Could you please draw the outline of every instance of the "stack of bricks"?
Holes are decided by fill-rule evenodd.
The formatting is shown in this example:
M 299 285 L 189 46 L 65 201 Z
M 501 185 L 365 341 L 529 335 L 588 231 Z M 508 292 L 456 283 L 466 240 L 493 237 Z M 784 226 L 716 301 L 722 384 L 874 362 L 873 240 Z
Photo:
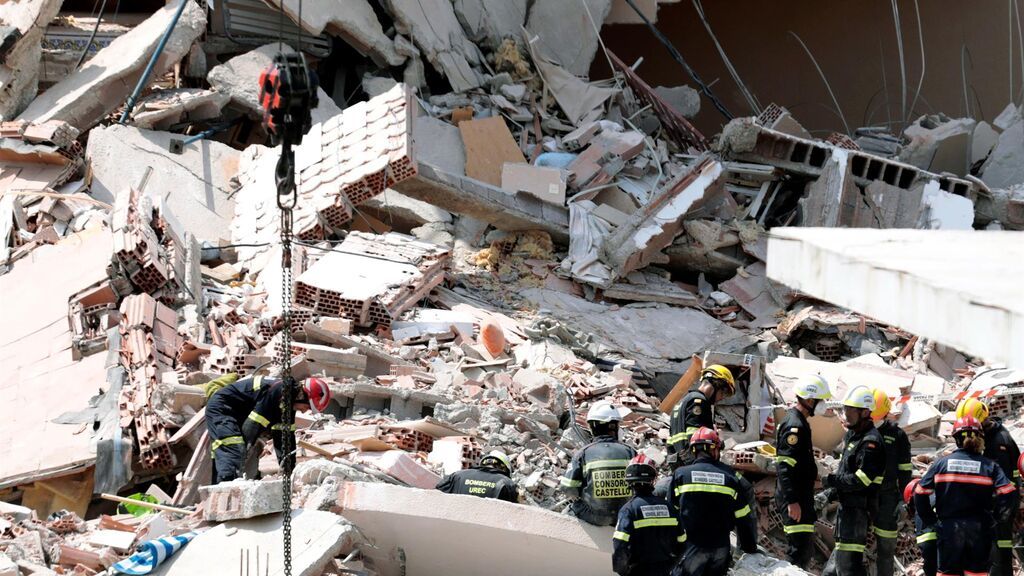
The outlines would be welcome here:
M 228 326 L 222 331 L 223 345 L 213 345 L 210 353 L 203 358 L 203 371 L 221 374 L 235 373 L 241 376 L 247 375 L 257 367 L 253 361 L 252 351 L 256 348 L 255 343 L 242 332 L 243 326 Z
M 387 432 L 382 439 L 399 449 L 409 452 L 424 452 L 428 453 L 433 450 L 434 437 L 419 431 L 400 427 L 391 427 L 386 429 Z
M 153 395 L 165 372 L 174 372 L 174 360 L 183 340 L 177 332 L 177 322 L 176 313 L 147 294 L 136 294 L 125 298 L 120 306 L 121 362 L 127 373 L 127 380 L 121 392 L 120 403 L 122 418 L 122 427 L 127 427 L 134 423 L 139 449 L 139 460 L 144 469 L 151 470 L 161 470 L 173 468 L 176 462 L 168 442 L 169 436 L 162 420 L 153 409 Z
M 350 106 L 344 112 L 313 128 L 306 138 L 308 143 L 296 153 L 298 194 L 318 212 L 321 222 L 332 228 L 340 228 L 352 219 L 352 208 L 382 193 L 386 188 L 416 175 L 417 171 L 412 152 L 412 123 L 415 104 L 410 89 L 400 84 L 373 99 Z M 310 235 L 315 230 L 299 230 L 299 236 Z
M 335 252 L 330 252 L 298 277 L 295 287 L 294 303 L 298 306 L 326 316 L 352 319 L 356 325 L 389 327 L 393 319 L 406 310 L 412 307 L 442 281 L 451 257 L 448 249 L 395 233 L 381 235 L 351 232 Z M 353 270 L 375 270 L 381 272 L 377 276 L 353 274 Z
M 146 293 L 164 295 L 163 289 L 183 270 L 184 252 L 179 246 L 176 252 L 181 262 L 178 268 L 168 257 L 166 249 L 150 223 L 151 218 L 140 210 L 140 193 L 133 189 L 129 194 L 120 196 L 112 216 L 112 227 L 114 231 L 114 243 L 115 261 L 124 271 L 130 282 L 136 289 Z M 177 287 L 168 287 L 176 293 Z M 173 243 L 168 234 L 168 244 Z

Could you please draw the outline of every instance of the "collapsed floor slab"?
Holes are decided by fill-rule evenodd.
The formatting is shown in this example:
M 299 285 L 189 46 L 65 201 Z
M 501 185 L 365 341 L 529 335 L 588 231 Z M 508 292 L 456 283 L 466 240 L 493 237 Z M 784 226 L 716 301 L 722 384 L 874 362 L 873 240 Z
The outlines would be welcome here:
M 400 574 L 445 574 L 449 576 L 476 576 L 484 573 L 493 576 L 562 576 L 566 574 L 611 575 L 611 528 L 591 526 L 575 518 L 539 508 L 495 500 L 380 484 L 352 482 L 343 485 L 339 492 L 338 502 L 343 516 L 357 526 L 377 547 L 369 552 L 380 576 L 396 576 Z
M 774 228 L 769 239 L 767 272 L 769 277 L 807 294 L 850 309 L 994 362 L 1024 368 L 1024 306 L 1020 297 L 1020 287 L 1024 281 L 1024 243 L 1019 232 L 940 231 L 795 228 Z

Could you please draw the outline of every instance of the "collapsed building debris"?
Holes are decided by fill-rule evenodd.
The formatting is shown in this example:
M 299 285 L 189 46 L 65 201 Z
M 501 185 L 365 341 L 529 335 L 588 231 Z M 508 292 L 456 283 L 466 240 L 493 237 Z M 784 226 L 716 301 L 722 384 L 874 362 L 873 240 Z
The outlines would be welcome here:
M 60 2 L 33 0 L 0 5 L 0 314 L 10 329 L 0 340 L 0 403 L 19 408 L 0 424 L 10 437 L 31 438 L 0 447 L 0 574 L 111 573 L 137 568 L 168 575 L 226 571 L 283 573 L 282 463 L 262 440 L 250 447 L 243 480 L 211 486 L 213 439 L 206 430 L 205 402 L 220 384 L 276 373 L 280 357 L 290 357 L 293 376 L 321 378 L 332 394 L 324 411 L 297 413 L 292 522 L 293 574 L 611 574 L 611 532 L 568 516 L 558 481 L 576 450 L 590 442 L 585 414 L 601 400 L 624 407 L 621 438 L 667 471 L 668 414 L 709 364 L 725 364 L 737 376 L 737 394 L 715 406 L 715 423 L 725 440 L 723 459 L 752 482 L 762 550 L 785 557 L 785 532 L 775 499 L 774 429 L 801 376 L 822 375 L 836 397 L 857 384 L 880 388 L 895 400 L 894 416 L 910 436 L 918 475 L 950 442 L 950 412 L 965 393 L 982 395 L 1021 439 L 1019 373 L 984 362 L 1020 363 L 1020 336 L 1014 232 L 973 233 L 1024 227 L 1024 176 L 1019 169 L 1024 121 L 1013 103 L 990 123 L 936 113 L 908 119 L 902 130 L 870 126 L 818 138 L 784 107 L 771 103 L 754 117 L 733 119 L 714 136 L 698 113 L 709 86 L 652 87 L 640 59 L 628 64 L 603 46 L 603 25 L 655 20 L 662 1 L 353 0 L 348 2 L 189 0 L 128 18 L 59 14 Z M 278 192 L 282 146 L 271 146 L 257 77 L 278 53 L 299 51 L 317 74 L 319 104 L 295 154 L 296 204 L 289 270 L 283 269 Z M 508 453 L 518 504 L 433 491 L 442 476 L 472 467 L 493 448 Z M 833 472 L 843 428 L 833 411 L 810 418 L 820 474 Z M 807 574 L 768 555 L 738 557 L 730 574 Z M 815 527 L 814 573 L 835 544 L 835 512 L 824 509 Z M 918 561 L 912 522 L 900 523 L 896 557 L 904 568 Z M 281 17 L 299 42 L 267 36 Z M 609 80 L 589 79 L 595 57 L 610 71 Z M 110 121 L 131 99 L 127 125 Z M 65 47 L 56 38 L 70 30 L 77 40 Z

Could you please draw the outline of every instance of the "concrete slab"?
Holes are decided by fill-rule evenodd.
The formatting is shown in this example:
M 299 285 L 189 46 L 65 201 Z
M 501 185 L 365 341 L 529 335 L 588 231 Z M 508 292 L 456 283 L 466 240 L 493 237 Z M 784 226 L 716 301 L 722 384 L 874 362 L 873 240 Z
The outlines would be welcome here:
M 260 554 L 260 572 L 272 576 L 283 576 L 283 550 L 281 546 L 281 515 L 276 515 L 221 524 L 199 535 L 165 563 L 151 572 L 151 576 L 190 576 L 210 573 L 211 566 L 220 566 L 218 572 L 230 574 L 242 558 L 249 554 L 249 566 L 254 569 L 256 565 L 256 553 Z M 332 558 L 351 550 L 355 531 L 343 518 L 332 513 L 309 510 L 294 510 L 292 518 L 292 574 L 296 576 L 319 576 Z
M 130 187 L 137 186 L 148 168 L 154 169 L 143 192 L 157 202 L 162 200 L 183 227 L 199 239 L 214 242 L 230 237 L 230 227 L 236 204 L 231 196 L 235 188 L 231 181 L 237 174 L 241 153 L 219 142 L 204 140 L 186 146 L 183 154 L 173 154 L 168 151 L 171 141 L 181 135 L 113 124 L 91 130 L 86 156 L 92 167 L 93 181 L 91 189 L 93 196 L 112 204 L 118 195 L 128 193 Z
M 0 436 L 8 438 L 32 438 L 31 442 L 7 442 L 0 445 L 0 488 L 93 464 L 96 458 L 90 433 L 81 433 L 81 426 L 56 424 L 53 420 L 65 412 L 83 410 L 98 389 L 106 387 L 105 353 L 95 354 L 75 363 L 72 356 L 70 332 L 67 319 L 69 299 L 78 292 L 106 278 L 113 248 L 111 233 L 104 229 L 94 229 L 70 236 L 55 245 L 42 245 L 14 264 L 10 272 L 0 277 L 0 315 L 6 327 L 0 337 L 0 405 L 11 407 L 0 421 Z M 40 396 L 38 391 L 44 389 L 60 390 L 59 394 Z
M 326 31 L 330 35 L 340 37 L 361 53 L 371 58 L 380 67 L 398 66 L 406 60 L 395 48 L 394 42 L 386 34 L 370 3 L 365 0 L 345 0 L 344 4 L 333 0 L 305 0 L 301 14 L 301 27 L 311 34 L 318 35 Z M 299 22 L 300 0 L 284 0 L 284 10 L 294 22 Z M 280 8 L 282 0 L 267 0 L 271 4 Z
M 568 574 L 611 575 L 611 528 L 591 526 L 571 517 L 539 508 L 495 500 L 380 484 L 346 483 L 340 488 L 338 501 L 343 516 L 355 524 L 378 547 L 368 551 L 380 576 L 396 576 L 400 574 L 444 574 L 448 576 L 477 576 L 484 573 L 493 576 L 561 576 Z M 397 559 L 404 556 L 404 565 Z
M 597 51 L 599 30 L 610 12 L 612 0 L 584 0 L 580 2 L 566 2 L 562 0 L 537 0 L 532 5 L 526 27 L 530 33 L 539 37 L 538 48 L 543 55 L 561 65 L 574 75 L 584 77 L 589 76 L 590 66 Z
M 54 119 L 63 120 L 82 131 L 89 129 L 124 103 L 134 88 L 154 49 L 173 18 L 179 3 L 169 3 L 129 32 L 117 38 L 95 55 L 77 72 L 67 77 L 36 98 L 18 118 L 35 122 L 41 122 Z M 153 70 L 153 77 L 162 75 L 187 54 L 193 43 L 206 29 L 205 9 L 195 2 L 189 1 Z
M 791 228 L 776 228 L 771 231 L 768 254 L 768 277 L 812 296 L 853 310 L 987 360 L 1024 368 L 1024 302 L 1020 297 L 1020 287 L 1024 281 L 1024 236 L 1020 232 L 943 230 L 939 231 Z
M 426 59 L 447 78 L 454 92 L 463 92 L 483 85 L 484 78 L 476 68 L 481 63 L 481 56 L 477 47 L 466 36 L 456 16 L 450 0 L 387 0 L 385 4 L 393 15 L 399 32 L 411 37 Z
M 0 64 L 0 119 L 6 120 L 17 116 L 37 96 L 42 50 L 41 43 L 48 23 L 59 13 L 62 4 L 62 0 L 36 0 L 31 2 L 6 2 L 0 5 L 0 20 L 9 35 L 17 35 L 16 39 L 4 38 L 3 42 L 5 47 L 2 64 Z
M 510 37 L 518 39 L 521 34 L 521 27 L 525 24 L 528 0 L 454 0 L 453 5 L 456 15 L 470 40 L 478 44 L 485 45 L 491 48 L 497 48 L 504 39 Z

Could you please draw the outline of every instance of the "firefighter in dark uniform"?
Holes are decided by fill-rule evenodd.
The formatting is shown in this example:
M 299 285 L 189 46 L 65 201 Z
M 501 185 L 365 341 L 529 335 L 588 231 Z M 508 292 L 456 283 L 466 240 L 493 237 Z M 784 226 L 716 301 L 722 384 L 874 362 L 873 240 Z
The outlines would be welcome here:
M 915 506 L 925 525 L 936 526 L 938 553 L 938 573 L 948 575 L 980 576 L 989 574 L 992 542 L 996 539 L 991 525 L 1008 521 L 1018 506 L 1017 489 L 996 462 L 984 456 L 984 441 L 982 425 L 974 416 L 968 415 L 957 419 L 952 430 L 958 450 L 934 462 L 915 489 Z M 934 505 L 928 500 L 934 494 Z
M 990 417 L 988 405 L 975 398 L 966 398 L 959 403 L 956 410 L 956 418 L 972 416 L 981 423 L 984 434 L 984 456 L 996 462 L 1008 478 L 1019 488 L 1021 479 L 1017 466 L 1017 461 L 1020 456 L 1020 451 L 1016 443 L 999 418 Z M 1014 536 L 1013 517 L 1009 521 L 998 523 L 995 528 L 995 541 L 992 552 L 990 576 L 1010 576 L 1012 572 L 1013 540 Z
M 510 479 L 511 469 L 511 461 L 505 453 L 499 450 L 493 450 L 482 458 L 477 467 L 458 471 L 443 478 L 436 484 L 436 489 L 449 494 L 471 495 L 486 498 L 492 498 L 514 503 L 518 502 L 518 493 L 515 483 Z
M 907 507 L 908 513 L 915 519 L 916 540 L 923 562 L 923 571 L 925 576 L 937 576 L 937 536 L 934 525 L 926 525 L 919 514 L 914 513 L 914 493 L 919 482 L 920 478 L 913 478 L 904 489 L 903 496 L 904 503 Z M 934 494 L 929 495 L 930 507 L 934 508 Z
M 830 474 L 823 479 L 824 499 L 828 501 L 838 499 L 839 507 L 835 531 L 835 547 L 823 571 L 823 576 L 867 576 L 864 554 L 871 517 L 877 507 L 877 487 L 882 483 L 885 467 L 885 452 L 881 436 L 875 428 L 871 418 L 874 402 L 872 391 L 867 386 L 856 386 L 849 390 L 843 401 L 843 419 L 847 432 L 843 439 L 843 453 L 837 472 Z
M 279 461 L 283 464 L 286 456 L 295 457 L 283 453 L 282 400 L 284 389 L 282 380 L 257 376 L 242 379 L 207 392 L 210 396 L 205 411 L 207 430 L 211 443 L 211 456 L 213 460 L 213 484 L 233 480 L 243 476 L 246 456 L 261 434 L 270 432 Z M 331 398 L 330 390 L 325 382 L 317 378 L 310 378 L 303 381 L 302 386 L 296 386 L 293 410 L 302 411 L 312 408 L 319 413 L 326 408 Z
M 883 480 L 878 492 L 878 510 L 873 521 L 876 540 L 876 576 L 893 576 L 900 510 L 900 503 L 904 489 L 910 481 L 912 475 L 911 450 L 908 435 L 889 416 L 891 408 L 891 402 L 887 394 L 881 388 L 873 391 L 875 403 L 871 416 L 883 441 L 886 457 L 886 465 Z
M 702 427 L 690 436 L 690 450 L 693 454 L 693 463 L 676 469 L 671 484 L 679 520 L 686 537 L 682 554 L 672 572 L 672 576 L 726 576 L 731 557 L 730 533 L 735 527 L 740 548 L 746 553 L 757 553 L 757 530 L 749 503 L 743 496 L 743 489 L 734 469 L 719 461 L 722 442 L 714 429 Z
M 618 441 L 618 428 L 623 416 L 623 411 L 609 402 L 601 401 L 593 405 L 587 415 L 587 421 L 593 436 L 593 441 L 579 450 L 573 457 L 569 468 L 561 479 L 560 486 L 562 491 L 573 500 L 570 509 L 573 515 L 588 523 L 600 526 L 613 526 L 617 521 L 619 510 L 629 500 L 631 493 L 625 478 L 627 465 L 636 454 L 636 450 Z
M 653 495 L 657 472 L 653 460 L 642 453 L 631 460 L 626 470 L 626 479 L 634 495 L 620 510 L 613 538 L 613 570 L 621 576 L 668 576 L 685 540 L 685 533 L 680 529 L 677 517 L 670 512 L 667 499 Z
M 815 485 L 819 477 L 812 442 L 812 431 L 807 419 L 814 414 L 820 403 L 831 398 L 828 384 L 821 376 L 811 375 L 799 381 L 793 389 L 797 398 L 795 405 L 787 410 L 776 429 L 776 449 L 777 479 L 776 502 L 783 522 L 788 544 L 787 551 L 788 560 L 796 566 L 806 569 L 812 557 L 816 515 L 814 504 Z
M 685 395 L 673 408 L 670 420 L 670 436 L 668 442 L 669 461 L 673 468 L 689 463 L 691 453 L 688 449 L 689 437 L 700 427 L 714 428 L 714 415 L 712 410 L 714 404 L 734 394 L 735 390 L 735 381 L 730 369 L 720 365 L 711 365 L 701 371 L 699 386 Z

